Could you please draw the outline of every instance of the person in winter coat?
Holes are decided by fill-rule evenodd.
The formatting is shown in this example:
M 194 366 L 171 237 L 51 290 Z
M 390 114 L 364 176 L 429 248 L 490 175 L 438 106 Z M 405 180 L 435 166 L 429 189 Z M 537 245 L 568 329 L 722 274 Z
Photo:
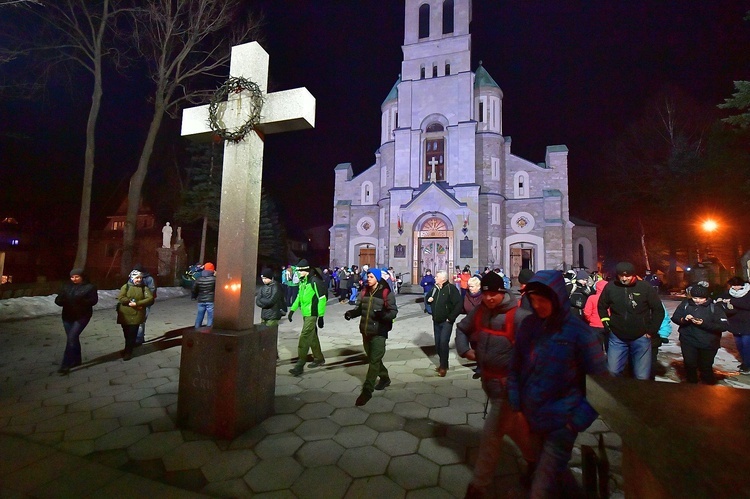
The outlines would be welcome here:
M 482 287 L 480 278 L 473 276 L 468 280 L 468 288 L 463 300 L 462 313 L 467 314 L 482 303 Z
M 432 315 L 435 343 L 440 363 L 436 369 L 440 377 L 444 377 L 447 373 L 448 365 L 449 346 L 453 325 L 462 309 L 462 301 L 461 294 L 455 286 L 448 284 L 448 276 L 447 271 L 437 271 L 436 284 L 427 300 L 432 307 Z
M 513 411 L 523 411 L 533 436 L 537 438 L 540 445 L 536 469 L 532 479 L 530 497 L 577 497 L 574 492 L 580 489 L 568 466 L 574 443 L 579 432 L 584 430 L 599 416 L 586 399 L 585 376 L 607 373 L 604 353 L 594 331 L 571 312 L 563 275 L 560 271 L 543 270 L 536 273 L 526 286 L 525 293 L 529 298 L 534 313 L 518 313 L 515 319 L 516 342 L 508 382 L 508 398 Z
M 324 317 L 327 299 L 327 291 L 321 278 L 313 273 L 306 259 L 301 259 L 297 266 L 297 271 L 300 277 L 298 294 L 289 311 L 288 318 L 291 323 L 294 312 L 299 308 L 303 319 L 303 325 L 298 344 L 298 359 L 296 365 L 288 371 L 294 376 L 301 376 L 303 372 L 308 353 L 311 349 L 313 354 L 313 361 L 306 367 L 314 368 L 325 364 L 325 359 L 323 355 L 317 329 L 324 327 Z
M 609 334 L 609 346 L 607 350 L 607 360 L 610 373 L 614 376 L 620 376 L 630 360 L 634 377 L 643 380 L 651 379 L 651 346 L 652 338 L 657 335 L 664 317 L 664 308 L 658 295 L 652 286 L 637 278 L 634 266 L 628 262 L 619 262 L 616 267 L 617 279 L 608 283 L 602 291 L 598 304 L 598 311 L 602 322 Z
M 607 351 L 609 340 L 608 333 L 603 324 L 599 315 L 598 308 L 598 303 L 604 288 L 608 283 L 604 279 L 596 282 L 594 289 L 595 289 L 594 293 L 587 298 L 583 311 L 583 317 L 584 319 L 596 333 L 605 352 Z
M 350 273 L 346 267 L 342 267 L 339 271 L 339 303 L 348 303 L 349 299 L 350 291 Z
M 698 371 L 703 384 L 716 385 L 716 379 L 713 370 L 713 362 L 720 345 L 721 336 L 723 331 L 727 330 L 729 325 L 723 307 L 714 304 L 709 297 L 709 288 L 699 285 L 694 285 L 691 289 L 691 297 L 684 300 L 677 306 L 671 320 L 678 325 L 680 344 L 686 371 L 687 383 L 698 383 Z
M 728 329 L 733 334 L 740 357 L 740 364 L 737 369 L 744 374 L 750 374 L 750 285 L 742 279 L 738 277 L 733 277 L 726 282 L 729 287 L 728 291 L 720 296 L 716 301 L 724 307 L 728 322 Z
M 121 325 L 125 341 L 125 347 L 122 353 L 124 362 L 132 359 L 132 354 L 135 344 L 139 325 L 145 321 L 145 308 L 153 304 L 154 298 L 149 288 L 143 284 L 141 271 L 133 270 L 129 276 L 129 282 L 122 286 L 118 295 L 117 319 L 117 323 Z
M 508 403 L 506 386 L 513 354 L 514 338 L 513 319 L 517 310 L 517 298 L 504 285 L 503 278 L 491 271 L 481 279 L 480 289 L 481 303 L 470 311 L 456 326 L 456 350 L 461 357 L 476 361 L 481 371 L 482 387 L 489 400 L 489 412 L 486 416 L 473 475 L 466 494 L 468 498 L 484 497 L 492 483 L 501 453 L 503 436 L 509 434 L 529 463 L 528 469 L 533 470 L 536 456 L 530 440 L 528 426 L 522 413 L 512 411 Z
M 424 300 L 424 313 L 431 313 L 431 305 L 427 301 L 428 297 L 435 285 L 435 278 L 432 274 L 430 269 L 426 269 L 425 273 L 420 282 L 420 286 L 423 288 Z
M 359 330 L 362 336 L 364 349 L 367 356 L 369 365 L 360 396 L 356 399 L 355 406 L 363 406 L 371 399 L 373 390 L 383 390 L 391 384 L 389 374 L 382 360 L 386 351 L 386 341 L 394 320 L 398 312 L 395 296 L 382 276 L 382 271 L 378 269 L 372 269 L 368 272 L 366 283 L 356 299 L 355 307 L 344 313 L 344 317 L 347 321 L 360 316 Z M 379 376 L 379 382 L 374 383 Z
M 654 381 L 657 374 L 662 375 L 666 373 L 666 369 L 658 360 L 658 350 L 661 345 L 669 343 L 669 337 L 672 331 L 672 323 L 666 307 L 662 304 L 664 308 L 664 316 L 657 335 L 654 335 L 651 339 L 651 371 L 650 380 Z
M 82 268 L 75 268 L 70 271 L 70 281 L 64 285 L 55 298 L 55 304 L 62 307 L 62 320 L 67 339 L 61 365 L 57 372 L 61 375 L 67 375 L 71 368 L 81 365 L 82 360 L 80 336 L 92 317 L 93 307 L 98 301 L 98 294 L 96 286 L 89 283 Z
M 191 295 L 193 299 L 198 301 L 196 320 L 194 325 L 195 329 L 201 328 L 204 316 L 206 317 L 206 327 L 211 328 L 213 323 L 216 277 L 215 276 L 215 267 L 213 263 L 209 262 L 204 264 L 201 276 L 197 278 L 193 284 Z
M 261 274 L 261 279 L 264 285 L 259 287 L 256 294 L 256 305 L 261 308 L 261 324 L 268 326 L 277 326 L 280 320 L 283 315 L 282 310 L 286 307 L 285 296 L 278 282 L 273 279 L 273 272 L 271 268 L 267 267 L 262 269 Z
M 157 289 L 155 281 L 151 274 L 146 271 L 142 264 L 137 264 L 132 269 L 141 272 L 143 277 L 141 282 L 150 289 L 155 301 L 157 294 Z M 147 306 L 145 310 L 145 317 L 144 322 L 139 325 L 138 333 L 137 333 L 135 345 L 140 346 L 145 342 L 145 325 L 149 315 L 151 306 Z

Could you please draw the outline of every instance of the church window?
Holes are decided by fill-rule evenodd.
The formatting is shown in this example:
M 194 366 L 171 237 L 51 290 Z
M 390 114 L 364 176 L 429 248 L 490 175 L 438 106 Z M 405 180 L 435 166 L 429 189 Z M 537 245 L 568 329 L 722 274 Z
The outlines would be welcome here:
M 434 123 L 430 125 L 426 128 L 426 133 L 443 132 L 444 128 L 442 124 L 438 123 Z
M 454 0 L 445 0 L 443 3 L 443 34 L 448 34 L 454 32 Z
M 444 154 L 444 138 L 428 138 L 425 142 L 425 181 L 429 181 L 434 178 L 435 181 L 445 181 Z
M 112 230 L 124 230 L 125 221 L 114 221 L 113 224 Z
M 430 35 L 430 6 L 427 4 L 422 4 L 419 8 L 419 39 L 428 38 Z
M 491 208 L 491 224 L 494 225 L 500 225 L 501 213 L 501 208 L 500 204 L 496 203 L 492 203 Z
M 579 244 L 578 247 L 578 263 L 579 267 L 585 267 L 584 262 L 585 264 L 585 260 L 584 256 L 585 256 L 584 248 L 583 244 Z
M 437 65 L 433 65 L 432 70 L 432 77 L 435 78 L 438 76 L 438 70 Z
M 420 69 L 420 79 L 425 79 L 426 71 L 424 65 L 422 65 Z
M 398 128 L 398 112 L 395 112 L 394 123 L 394 128 Z
M 500 180 L 500 158 L 496 157 L 492 157 L 491 160 L 491 176 L 492 180 Z
M 445 65 L 445 74 L 446 76 L 450 75 L 450 63 L 446 62 Z
M 373 188 L 372 183 L 368 181 L 363 183 L 361 187 L 361 204 L 365 205 L 373 203 Z
M 523 171 L 515 172 L 514 179 L 514 198 L 529 198 L 529 177 L 527 172 Z
M 484 122 L 484 103 L 480 101 L 479 103 L 478 120 L 480 123 Z

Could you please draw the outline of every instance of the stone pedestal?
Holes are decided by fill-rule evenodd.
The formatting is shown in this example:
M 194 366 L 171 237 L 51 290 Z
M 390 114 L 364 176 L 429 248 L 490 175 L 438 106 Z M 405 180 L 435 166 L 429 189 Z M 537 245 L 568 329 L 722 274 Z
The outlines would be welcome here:
M 172 248 L 158 248 L 157 251 L 158 259 L 157 276 L 169 276 L 172 271 L 171 259 L 172 259 Z
M 240 331 L 202 330 L 186 329 L 183 334 L 178 399 L 177 422 L 180 427 L 219 438 L 232 439 L 261 422 L 274 413 L 274 406 L 278 328 L 256 325 L 250 330 Z

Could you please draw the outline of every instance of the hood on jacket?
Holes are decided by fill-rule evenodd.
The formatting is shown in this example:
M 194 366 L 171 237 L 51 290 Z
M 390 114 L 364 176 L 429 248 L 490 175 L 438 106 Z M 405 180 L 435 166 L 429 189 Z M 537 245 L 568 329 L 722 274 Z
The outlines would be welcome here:
M 524 290 L 525 294 L 538 293 L 551 300 L 554 310 L 552 315 L 549 320 L 560 325 L 570 314 L 570 303 L 565 281 L 561 271 L 551 270 L 541 270 L 536 273 L 526 286 Z
M 608 283 L 608 281 L 602 279 L 602 280 L 597 281 L 595 285 L 595 294 L 601 294 L 604 288 Z

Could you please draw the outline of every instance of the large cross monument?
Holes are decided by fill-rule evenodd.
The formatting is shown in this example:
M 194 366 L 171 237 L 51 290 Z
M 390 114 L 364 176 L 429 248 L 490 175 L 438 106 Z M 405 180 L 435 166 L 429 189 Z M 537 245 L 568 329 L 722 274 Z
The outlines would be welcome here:
M 269 55 L 257 42 L 232 47 L 229 75 L 255 82 L 263 96 L 259 125 L 237 141 L 225 141 L 216 276 L 214 327 L 209 333 L 188 329 L 184 330 L 178 402 L 178 421 L 182 426 L 221 437 L 231 438 L 264 419 L 272 413 L 275 384 L 277 329 L 254 325 L 256 275 L 264 136 L 273 133 L 314 128 L 315 99 L 305 87 L 267 94 Z M 240 127 L 254 111 L 254 101 L 248 89 L 229 94 L 228 100 L 217 105 L 217 120 L 228 130 Z M 208 105 L 186 109 L 183 113 L 182 135 L 209 139 L 215 133 L 210 126 Z

